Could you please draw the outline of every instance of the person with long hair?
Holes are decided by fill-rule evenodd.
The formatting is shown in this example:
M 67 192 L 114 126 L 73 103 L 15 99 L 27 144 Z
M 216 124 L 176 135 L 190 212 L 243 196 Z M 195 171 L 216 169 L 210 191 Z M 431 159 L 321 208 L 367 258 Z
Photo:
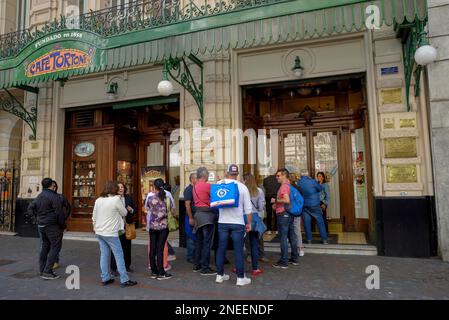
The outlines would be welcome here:
M 325 226 L 327 234 L 328 232 L 327 209 L 329 207 L 331 199 L 329 184 L 327 182 L 326 177 L 324 172 L 318 172 L 317 175 L 317 179 L 318 183 L 322 186 L 322 190 L 320 194 L 320 206 L 322 210 L 323 214 L 323 219 Z
M 247 252 L 251 253 L 252 272 L 252 276 L 257 276 L 263 273 L 263 270 L 259 269 L 258 260 L 262 257 L 264 253 L 263 240 L 263 234 L 261 234 L 256 230 L 252 230 L 248 233 L 248 237 L 246 237 L 245 245 Z M 252 217 L 253 221 L 258 218 L 261 222 L 265 203 L 265 197 L 264 193 L 262 189 L 258 188 L 254 175 L 249 173 L 244 175 L 244 183 L 248 189 L 250 194 L 251 201 L 252 207 Z
M 134 224 L 134 217 L 136 214 L 136 207 L 132 198 L 132 197 L 127 194 L 127 190 L 126 186 L 122 183 L 118 183 L 119 189 L 118 194 L 121 200 L 127 211 L 127 214 L 124 221 L 128 224 Z M 125 265 L 127 272 L 132 273 L 133 271 L 131 268 L 131 254 L 132 240 L 126 239 L 126 233 L 119 236 L 124 255 Z M 114 276 L 118 276 L 117 270 L 117 266 L 114 255 L 112 253 L 110 267 Z
M 93 227 L 100 246 L 100 259 L 101 277 L 103 285 L 108 285 L 114 282 L 109 272 L 109 265 L 110 251 L 112 251 L 116 261 L 122 287 L 135 286 L 137 282 L 130 280 L 126 270 L 122 247 L 119 238 L 119 234 L 124 233 L 124 218 L 128 212 L 118 194 L 119 187 L 116 181 L 108 181 L 105 185 L 103 191 L 100 196 L 96 201 L 94 207 L 92 221 L 93 219 Z
M 148 197 L 146 205 L 148 209 L 147 216 L 147 230 L 149 231 L 150 243 L 150 250 L 149 257 L 151 269 L 151 278 L 161 280 L 169 279 L 173 276 L 164 270 L 164 250 L 168 237 L 169 232 L 168 225 L 168 213 L 172 208 L 172 202 L 167 197 L 166 192 L 164 189 L 164 181 L 161 179 L 156 179 L 152 186 L 152 192 Z

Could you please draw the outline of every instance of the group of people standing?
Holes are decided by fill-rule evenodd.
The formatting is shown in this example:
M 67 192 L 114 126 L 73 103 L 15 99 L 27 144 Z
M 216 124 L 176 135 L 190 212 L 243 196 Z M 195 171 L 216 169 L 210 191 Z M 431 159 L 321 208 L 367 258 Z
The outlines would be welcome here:
M 185 229 L 187 237 L 187 260 L 193 264 L 193 270 L 203 276 L 216 276 L 216 283 L 223 283 L 231 278 L 224 270 L 224 265 L 229 263 L 225 252 L 231 247 L 234 254 L 234 266 L 231 271 L 237 275 L 236 285 L 243 286 L 250 284 L 252 279 L 245 275 L 245 260 L 251 263 L 251 276 L 256 277 L 264 272 L 259 266 L 259 262 L 268 262 L 264 254 L 263 234 L 267 231 L 263 218 L 265 212 L 268 232 L 272 231 L 272 219 L 274 213 L 280 240 L 281 257 L 272 267 L 285 269 L 290 265 L 298 265 L 299 257 L 303 255 L 301 229 L 301 222 L 304 218 L 307 243 L 312 241 L 311 222 L 316 219 L 323 244 L 327 244 L 326 210 L 330 200 L 329 188 L 325 182 L 325 176 L 323 172 L 318 173 L 318 181 L 309 177 L 303 172 L 301 178 L 296 182 L 287 169 L 280 169 L 273 175 L 264 180 L 264 190 L 258 187 L 254 175 L 247 172 L 239 182 L 239 169 L 237 165 L 232 164 L 227 167 L 226 177 L 218 182 L 226 184 L 236 183 L 238 191 L 238 202 L 232 207 L 222 207 L 218 209 L 211 207 L 211 187 L 208 169 L 203 166 L 190 175 L 190 183 L 184 191 L 186 211 Z M 114 282 L 114 278 L 119 276 L 122 287 L 134 286 L 138 283 L 130 279 L 128 274 L 134 272 L 131 268 L 131 241 L 125 234 L 125 224 L 134 224 L 137 209 L 131 197 L 126 194 L 126 185 L 108 180 L 102 193 L 95 203 L 92 218 L 94 231 L 99 242 L 101 278 L 103 285 L 108 285 Z M 66 220 L 70 213 L 71 208 L 64 196 L 57 193 L 57 183 L 49 178 L 42 180 L 43 192 L 28 206 L 29 213 L 37 215 L 41 241 L 40 258 L 39 262 L 41 277 L 45 279 L 55 279 L 59 277 L 54 271 L 57 265 Z M 175 204 L 168 185 L 161 179 L 156 179 L 153 183 L 144 203 L 147 213 L 147 221 L 146 228 L 149 234 L 149 245 L 148 256 L 151 278 L 159 280 L 171 279 L 172 275 L 167 272 L 170 268 L 167 262 L 168 250 L 174 253 L 168 242 L 169 228 L 169 213 L 174 210 Z M 291 187 L 296 188 L 305 200 L 301 216 L 295 216 L 289 213 L 288 209 L 291 205 Z M 211 250 L 215 250 L 214 259 L 215 270 L 211 265 Z M 288 245 L 289 241 L 291 249 L 290 259 L 288 253 Z

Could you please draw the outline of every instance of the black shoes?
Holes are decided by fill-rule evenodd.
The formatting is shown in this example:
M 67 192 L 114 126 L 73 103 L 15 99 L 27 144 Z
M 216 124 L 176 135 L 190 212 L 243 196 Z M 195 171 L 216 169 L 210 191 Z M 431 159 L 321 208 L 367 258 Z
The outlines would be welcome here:
M 106 281 L 103 281 L 102 283 L 104 286 L 114 283 L 115 280 L 114 279 L 110 279 Z
M 119 286 L 124 287 L 128 287 L 137 285 L 137 282 L 136 281 L 128 280 L 127 282 L 121 283 L 121 285 Z
M 152 278 L 150 279 L 155 279 L 159 276 L 157 275 L 159 274 L 155 273 L 152 272 L 150 277 Z
M 160 280 L 166 280 L 172 278 L 172 275 L 168 273 L 165 273 L 165 274 L 157 276 L 157 278 L 155 279 Z
M 217 272 L 216 271 L 209 268 L 207 269 L 203 270 L 199 273 L 202 275 L 207 276 L 212 276 L 217 274 Z
M 197 272 L 201 271 L 201 267 L 197 266 L 194 266 L 193 268 L 193 272 Z
M 278 262 L 272 265 L 272 266 L 276 268 L 287 269 L 288 267 L 288 265 L 280 262 Z
M 42 279 L 49 280 L 54 280 L 60 278 L 60 276 L 53 272 L 49 273 L 41 273 L 40 276 Z
M 296 266 L 300 264 L 299 263 L 298 260 L 293 259 L 289 259 L 288 263 Z

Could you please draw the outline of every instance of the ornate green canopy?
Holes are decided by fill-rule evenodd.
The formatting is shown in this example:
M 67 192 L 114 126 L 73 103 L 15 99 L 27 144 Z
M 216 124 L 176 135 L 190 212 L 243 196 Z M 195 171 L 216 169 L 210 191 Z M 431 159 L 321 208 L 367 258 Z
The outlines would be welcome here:
M 115 18 L 115 26 L 102 15 L 91 14 L 80 23 L 78 29 L 70 29 L 66 20 L 57 21 L 34 33 L 30 33 L 19 41 L 9 41 L 10 48 L 5 47 L 5 41 L 0 41 L 0 88 L 5 88 L 51 80 L 65 79 L 73 76 L 118 69 L 151 63 L 158 63 L 169 57 L 177 57 L 215 53 L 236 49 L 247 48 L 310 38 L 328 36 L 348 32 L 360 31 L 366 29 L 366 19 L 372 16 L 372 11 L 367 11 L 368 6 L 375 5 L 379 8 L 379 26 L 398 24 L 427 19 L 427 5 L 425 0 L 379 0 L 375 1 L 335 0 L 306 1 L 302 0 L 233 0 L 228 2 L 235 7 L 224 7 L 222 2 L 208 2 L 216 5 L 198 9 L 198 14 L 183 15 L 179 12 L 155 23 L 145 10 L 139 11 L 134 8 L 134 14 L 131 24 L 119 24 Z

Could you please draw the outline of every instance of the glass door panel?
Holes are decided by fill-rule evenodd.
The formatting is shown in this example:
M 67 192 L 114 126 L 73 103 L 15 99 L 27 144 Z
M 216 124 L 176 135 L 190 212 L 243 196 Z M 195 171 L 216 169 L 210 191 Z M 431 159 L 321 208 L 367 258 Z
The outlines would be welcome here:
M 292 174 L 299 176 L 302 170 L 309 171 L 308 166 L 308 158 L 307 138 L 306 133 L 289 133 L 285 135 L 283 140 L 284 160 L 284 165 L 287 170 Z
M 319 172 L 324 172 L 330 191 L 330 203 L 327 210 L 327 215 L 328 219 L 340 219 L 340 204 L 339 181 L 338 150 L 338 138 L 336 132 L 319 132 L 314 134 L 313 139 L 314 172 L 315 176 Z
M 368 200 L 366 182 L 366 156 L 364 139 L 363 128 L 357 130 L 353 133 L 351 133 L 352 155 L 352 160 L 354 192 L 355 214 L 356 219 L 368 219 L 369 217 Z

